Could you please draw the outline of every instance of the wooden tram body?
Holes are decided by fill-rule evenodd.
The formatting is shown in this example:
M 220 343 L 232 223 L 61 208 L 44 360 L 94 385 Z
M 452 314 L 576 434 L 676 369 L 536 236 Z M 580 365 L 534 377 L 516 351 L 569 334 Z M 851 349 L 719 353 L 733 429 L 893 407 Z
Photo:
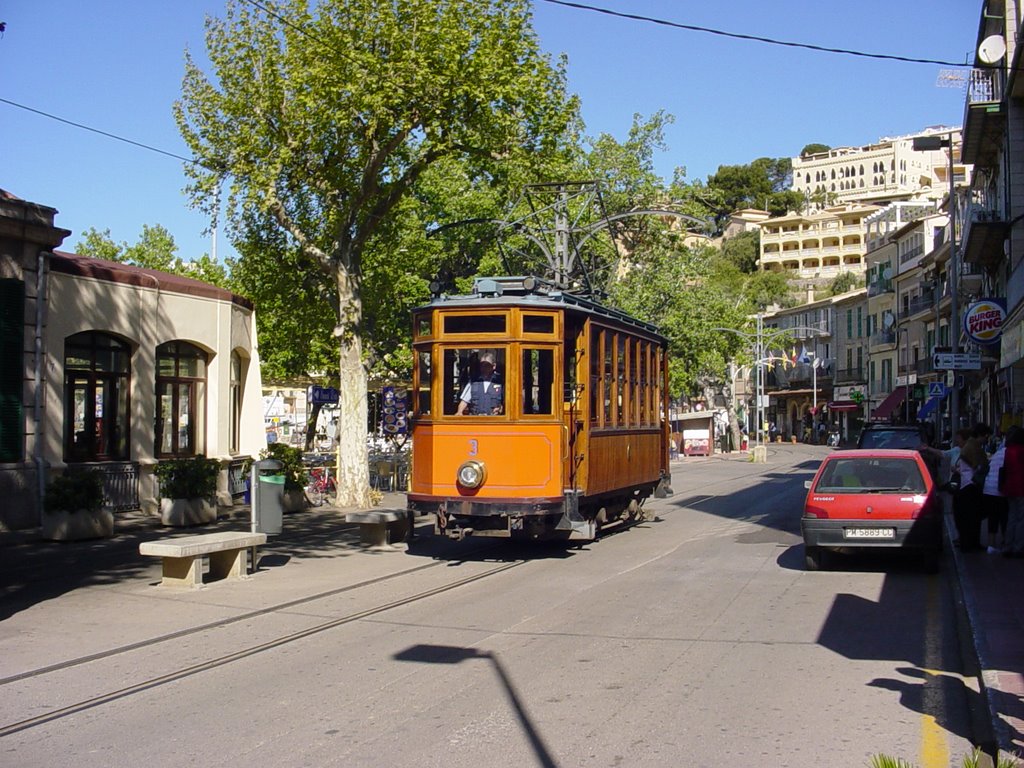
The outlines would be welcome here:
M 412 399 L 412 465 L 408 503 L 412 514 L 436 513 L 436 533 L 458 538 L 469 535 L 537 539 L 591 540 L 602 525 L 642 515 L 641 504 L 649 495 L 664 495 L 669 483 L 669 442 L 666 339 L 652 326 L 589 299 L 563 292 L 534 278 L 478 278 L 471 296 L 440 296 L 414 312 L 414 375 Z M 482 413 L 457 414 L 470 382 L 479 381 L 480 359 L 495 362 L 503 407 Z

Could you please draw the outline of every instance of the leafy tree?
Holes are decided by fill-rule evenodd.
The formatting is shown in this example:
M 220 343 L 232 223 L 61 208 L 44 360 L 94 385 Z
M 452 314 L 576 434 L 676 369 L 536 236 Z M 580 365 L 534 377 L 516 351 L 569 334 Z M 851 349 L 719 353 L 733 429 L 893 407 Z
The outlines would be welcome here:
M 833 278 L 829 285 L 829 295 L 834 296 L 845 293 L 863 286 L 863 279 L 852 272 L 843 272 Z
M 88 229 L 75 247 L 77 254 L 188 277 L 221 287 L 227 287 L 229 280 L 228 270 L 224 265 L 214 261 L 206 254 L 193 261 L 186 261 L 176 255 L 177 247 L 172 235 L 162 225 L 144 225 L 139 240 L 133 244 L 125 242 L 118 244 L 113 241 L 109 229 L 100 232 L 94 228 Z
M 708 178 L 707 185 L 719 193 L 721 202 L 715 213 L 720 230 L 732 212 L 745 208 L 752 207 L 769 211 L 774 216 L 783 215 L 790 211 L 802 209 L 804 196 L 790 188 L 792 184 L 792 164 L 789 158 L 760 158 L 747 165 L 720 166 L 717 172 Z
M 810 155 L 817 154 L 830 151 L 831 147 L 827 145 L 818 143 L 809 143 L 801 150 L 800 157 L 806 157 Z
M 757 271 L 757 264 L 760 253 L 760 229 L 743 232 L 733 237 L 724 240 L 721 248 L 722 256 L 732 263 L 743 273 L 753 273 Z
M 744 295 L 749 306 L 755 311 L 765 311 L 769 306 L 792 307 L 797 303 L 793 297 L 792 289 L 786 276 L 780 272 L 766 271 L 758 271 L 749 275 L 744 287 Z
M 567 96 L 564 62 L 555 66 L 541 51 L 531 24 L 528 0 L 452 0 L 448 2 L 353 0 L 283 0 L 266 4 L 266 12 L 229 0 L 224 19 L 207 20 L 207 52 L 213 73 L 209 78 L 191 56 L 187 56 L 182 98 L 175 106 L 177 124 L 199 163 L 185 167 L 192 177 L 190 191 L 197 206 L 212 212 L 218 207 L 220 185 L 231 179 L 225 209 L 235 241 L 245 241 L 250 226 L 303 256 L 298 265 L 337 302 L 335 334 L 339 344 L 339 504 L 370 504 L 368 468 L 365 458 L 367 363 L 364 344 L 377 295 L 367 288 L 417 264 L 414 254 L 400 252 L 403 202 L 412 199 L 429 169 L 448 158 L 461 161 L 471 186 L 499 185 L 515 176 L 508 169 L 534 168 L 541 159 L 561 150 L 577 113 L 575 101 Z M 280 249 L 259 258 L 279 259 Z

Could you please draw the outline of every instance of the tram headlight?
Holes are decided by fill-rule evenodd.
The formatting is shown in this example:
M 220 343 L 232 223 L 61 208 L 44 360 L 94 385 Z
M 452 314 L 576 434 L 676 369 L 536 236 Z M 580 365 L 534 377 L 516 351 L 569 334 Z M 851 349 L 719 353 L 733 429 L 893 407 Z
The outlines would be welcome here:
M 459 485 L 468 489 L 474 489 L 480 486 L 484 481 L 486 473 L 484 463 L 474 460 L 470 460 L 463 463 L 459 468 L 457 472 L 457 480 Z

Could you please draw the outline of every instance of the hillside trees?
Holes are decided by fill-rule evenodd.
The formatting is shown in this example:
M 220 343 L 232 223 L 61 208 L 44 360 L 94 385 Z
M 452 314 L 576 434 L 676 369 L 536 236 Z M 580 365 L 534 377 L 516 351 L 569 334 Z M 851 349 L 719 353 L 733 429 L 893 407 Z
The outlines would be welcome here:
M 721 201 L 716 210 L 716 220 L 721 228 L 732 212 L 746 208 L 756 208 L 766 210 L 774 216 L 784 215 L 788 212 L 802 209 L 804 196 L 790 188 L 792 180 L 792 164 L 790 158 L 759 158 L 746 165 L 719 166 L 716 173 L 708 177 L 707 186 L 718 193 Z
M 221 201 L 235 242 L 245 241 L 255 232 L 278 248 L 255 257 L 274 260 L 292 252 L 296 269 L 320 284 L 335 313 L 339 384 L 339 505 L 369 505 L 369 480 L 365 454 L 368 320 L 385 290 L 367 292 L 377 277 L 382 287 L 397 272 L 420 274 L 422 251 L 402 252 L 394 237 L 405 202 L 412 200 L 427 171 L 444 160 L 459 159 L 473 187 L 501 183 L 509 177 L 508 168 L 523 167 L 558 151 L 575 115 L 575 102 L 566 94 L 564 64 L 553 64 L 539 49 L 526 0 L 452 0 L 443 4 L 408 0 L 383 4 L 372 0 L 283 0 L 258 11 L 229 0 L 223 19 L 208 19 L 206 41 L 210 76 L 188 55 L 181 99 L 174 107 L 179 128 L 199 163 L 185 167 L 193 179 L 189 190 L 197 206 L 212 213 Z M 228 184 L 227 201 L 220 200 L 220 186 Z

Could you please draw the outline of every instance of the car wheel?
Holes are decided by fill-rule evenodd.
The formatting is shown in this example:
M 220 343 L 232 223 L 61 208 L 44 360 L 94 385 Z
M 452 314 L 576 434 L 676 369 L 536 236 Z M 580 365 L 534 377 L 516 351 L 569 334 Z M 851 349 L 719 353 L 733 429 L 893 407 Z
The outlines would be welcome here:
M 823 552 L 821 547 L 805 545 L 805 569 L 808 571 L 816 571 L 822 569 L 823 559 Z

